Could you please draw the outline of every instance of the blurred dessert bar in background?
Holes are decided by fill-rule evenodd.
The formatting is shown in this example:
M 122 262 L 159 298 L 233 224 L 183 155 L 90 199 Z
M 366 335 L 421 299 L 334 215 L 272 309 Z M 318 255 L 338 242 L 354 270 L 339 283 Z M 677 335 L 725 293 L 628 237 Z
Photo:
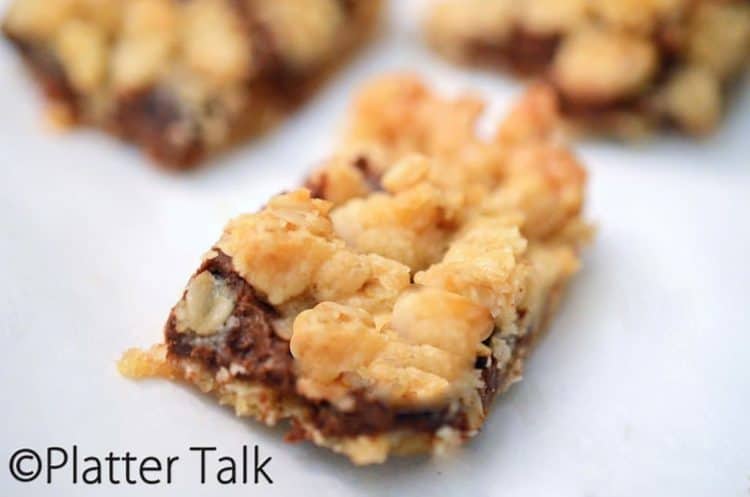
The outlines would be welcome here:
M 450 58 L 464 62 L 501 67 L 517 74 L 541 77 L 554 89 L 567 123 L 580 131 L 610 134 L 624 138 L 639 137 L 661 127 L 675 128 L 691 135 L 705 135 L 715 130 L 727 108 L 728 94 L 750 60 L 750 1 L 741 0 L 440 0 L 428 12 L 425 29 L 432 45 Z
M 307 97 L 334 67 L 369 36 L 377 21 L 380 1 L 364 0 L 15 0 L 8 11 L 2 28 L 28 64 L 50 102 L 49 113 L 59 125 L 90 124 L 136 144 L 163 168 L 188 169 L 207 157 L 268 128 Z

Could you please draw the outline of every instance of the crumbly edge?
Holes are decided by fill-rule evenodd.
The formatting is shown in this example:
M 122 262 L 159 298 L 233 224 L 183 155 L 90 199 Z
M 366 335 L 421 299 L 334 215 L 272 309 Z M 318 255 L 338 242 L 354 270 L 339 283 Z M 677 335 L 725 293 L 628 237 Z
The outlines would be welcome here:
M 447 425 L 431 433 L 402 429 L 371 435 L 333 437 L 324 435 L 310 419 L 310 401 L 298 396 L 282 396 L 274 389 L 263 384 L 233 377 L 224 369 L 213 371 L 205 365 L 193 359 L 169 355 L 165 344 L 158 344 L 147 350 L 129 349 L 118 364 L 119 371 L 125 376 L 137 379 L 154 378 L 183 381 L 194 386 L 203 393 L 214 396 L 223 405 L 230 406 L 238 417 L 251 417 L 268 426 L 273 427 L 284 421 L 290 421 L 294 426 L 293 436 L 287 436 L 287 441 L 309 440 L 316 445 L 347 457 L 357 466 L 384 463 L 390 455 L 401 456 L 422 454 L 441 455 L 450 452 L 476 435 L 479 430 L 461 431 Z M 544 334 L 560 302 L 566 282 L 561 280 L 551 288 L 547 295 L 541 316 L 534 327 L 513 350 L 513 354 L 502 373 L 503 379 L 493 397 L 503 394 L 515 383 L 521 380 L 525 362 L 532 348 Z M 489 412 L 491 400 L 476 414 L 484 420 Z
M 260 78 L 252 83 L 247 91 L 251 105 L 242 111 L 238 120 L 232 124 L 227 137 L 220 145 L 209 149 L 205 147 L 189 147 L 173 152 L 164 135 L 152 136 L 141 133 L 140 129 L 158 123 L 146 111 L 137 110 L 135 125 L 129 124 L 118 115 L 132 107 L 132 99 L 149 94 L 147 90 L 126 96 L 117 103 L 116 115 L 109 115 L 102 119 L 91 118 L 79 110 L 80 103 L 85 97 L 76 91 L 54 55 L 37 42 L 29 41 L 13 35 L 4 24 L 0 25 L 3 34 L 13 45 L 45 97 L 45 120 L 54 129 L 65 131 L 75 126 L 84 125 L 97 127 L 124 141 L 135 144 L 162 169 L 183 171 L 193 169 L 209 157 L 221 155 L 251 138 L 273 130 L 283 119 L 306 101 L 336 72 L 348 63 L 351 59 L 374 35 L 378 29 L 382 0 L 353 1 L 352 14 L 343 31 L 339 34 L 337 55 L 295 80 L 293 93 L 283 89 L 272 79 Z

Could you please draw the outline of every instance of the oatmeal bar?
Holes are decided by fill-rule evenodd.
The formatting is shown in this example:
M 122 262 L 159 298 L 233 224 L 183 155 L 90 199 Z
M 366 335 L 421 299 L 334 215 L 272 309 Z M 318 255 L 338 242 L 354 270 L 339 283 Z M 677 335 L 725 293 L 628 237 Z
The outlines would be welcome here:
M 164 343 L 145 351 L 130 349 L 118 365 L 127 377 L 164 377 L 188 381 L 233 408 L 239 416 L 252 416 L 269 425 L 290 420 L 289 440 L 308 440 L 348 456 L 356 464 L 379 463 L 392 454 L 439 452 L 474 436 L 485 421 L 492 399 L 520 378 L 525 357 L 553 312 L 567 281 L 579 268 L 578 252 L 591 233 L 581 215 L 586 177 L 575 157 L 553 137 L 554 110 L 543 88 L 532 90 L 490 140 L 478 137 L 474 131 L 484 103 L 475 97 L 440 98 L 412 76 L 396 75 L 372 82 L 356 100 L 351 123 L 339 151 L 310 177 L 307 187 L 273 197 L 260 212 L 238 216 L 227 225 L 221 238 L 205 256 L 167 320 Z
M 750 2 L 742 0 L 443 0 L 430 11 L 426 25 L 428 37 L 437 49 L 451 58 L 474 63 L 497 65 L 520 74 L 541 77 L 555 89 L 567 123 L 582 131 L 606 133 L 625 138 L 641 136 L 658 127 L 672 127 L 692 135 L 705 135 L 715 130 L 727 105 L 727 94 L 750 61 Z
M 380 1 L 364 0 L 14 0 L 2 28 L 27 63 L 50 101 L 50 115 L 61 124 L 91 124 L 137 144 L 163 168 L 187 169 L 205 158 L 270 127 L 310 93 L 343 56 L 364 40 L 375 23 Z

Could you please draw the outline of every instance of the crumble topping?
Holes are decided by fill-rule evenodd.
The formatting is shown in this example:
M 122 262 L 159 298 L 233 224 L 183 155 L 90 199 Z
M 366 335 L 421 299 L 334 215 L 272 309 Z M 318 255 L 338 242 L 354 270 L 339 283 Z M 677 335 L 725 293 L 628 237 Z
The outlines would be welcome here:
M 419 178 L 428 172 L 421 164 L 408 163 L 389 171 L 382 182 L 388 191 L 350 200 L 332 213 L 332 218 L 335 231 L 349 246 L 360 252 L 372 252 L 400 262 L 414 270 L 425 268 L 440 258 L 447 247 L 448 237 L 455 222 L 455 208 L 451 203 L 451 198 L 429 183 Z M 405 184 L 403 180 L 417 180 L 416 185 Z
M 528 245 L 527 240 L 522 237 L 518 227 L 514 222 L 519 220 L 488 217 L 473 222 L 456 238 L 448 251 L 440 262 L 435 264 L 425 271 L 416 274 L 415 282 L 425 286 L 443 288 L 468 298 L 489 310 L 499 330 L 509 331 L 515 329 L 518 316 L 518 306 L 525 290 L 525 281 L 528 270 L 522 256 Z
M 233 267 L 279 314 L 274 323 L 277 335 L 290 338 L 290 349 L 298 368 L 297 390 L 303 395 L 345 406 L 350 393 L 359 389 L 395 407 L 439 406 L 455 401 L 472 402 L 479 382 L 474 364 L 477 357 L 487 357 L 503 346 L 484 344 L 493 333 L 500 337 L 523 336 L 543 312 L 544 299 L 554 286 L 578 270 L 576 251 L 587 230 L 580 220 L 585 174 L 572 154 L 540 130 L 551 111 L 542 89 L 532 92 L 491 141 L 476 136 L 476 122 L 484 104 L 476 98 L 440 99 L 411 76 L 385 78 L 367 88 L 355 106 L 354 127 L 343 148 L 360 151 L 357 161 L 346 153 L 320 167 L 311 183 L 327 178 L 320 194 L 333 190 L 336 203 L 313 197 L 306 188 L 274 197 L 259 213 L 243 215 L 230 222 L 216 247 L 232 259 Z M 376 151 L 377 175 L 364 180 L 372 171 L 356 162 L 370 162 L 366 150 Z M 352 176 L 360 178 L 355 189 L 329 189 L 329 185 L 348 185 Z
M 409 270 L 401 264 L 368 254 L 355 253 L 334 233 L 333 224 L 328 214 L 332 204 L 326 201 L 311 198 L 308 190 L 298 190 L 274 197 L 260 213 L 241 216 L 231 221 L 217 247 L 232 258 L 236 270 L 275 307 L 308 296 L 316 300 L 372 299 L 373 311 L 380 305 L 391 303 L 408 282 Z
M 724 94 L 750 58 L 750 4 L 743 0 L 531 0 L 521 2 L 506 0 L 470 1 L 444 0 L 433 8 L 426 22 L 428 36 L 437 49 L 454 58 L 508 65 L 520 72 L 530 72 L 546 78 L 558 92 L 573 123 L 595 131 L 602 128 L 627 137 L 660 124 L 674 124 L 688 133 L 699 135 L 711 132 L 719 122 L 724 104 Z M 694 101 L 694 108 L 688 109 L 681 102 Z
M 395 303 L 390 323 L 384 328 L 378 329 L 375 322 L 367 311 L 330 302 L 324 302 L 298 316 L 294 323 L 294 332 L 290 345 L 302 375 L 298 387 L 310 397 L 331 398 L 354 388 L 364 386 L 372 389 L 377 396 L 396 406 L 419 406 L 440 405 L 465 383 L 476 389 L 476 382 L 472 370 L 480 342 L 488 337 L 493 327 L 491 317 L 486 309 L 456 294 L 435 289 L 424 288 L 405 292 Z

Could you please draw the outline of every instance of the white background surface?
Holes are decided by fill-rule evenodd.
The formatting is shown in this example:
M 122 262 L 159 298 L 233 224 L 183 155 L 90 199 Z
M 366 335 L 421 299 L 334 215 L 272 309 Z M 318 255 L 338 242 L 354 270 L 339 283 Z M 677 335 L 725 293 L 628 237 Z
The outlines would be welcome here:
M 524 381 L 498 402 L 482 434 L 450 460 L 396 459 L 384 466 L 355 469 L 340 457 L 307 445 L 284 445 L 280 432 L 241 419 L 188 389 L 163 382 L 132 383 L 118 376 L 114 362 L 125 348 L 159 342 L 164 319 L 191 274 L 230 216 L 259 207 L 271 194 L 297 184 L 312 165 L 330 151 L 354 89 L 370 76 L 392 69 L 413 69 L 447 90 L 474 88 L 491 100 L 495 117 L 520 93 L 520 85 L 487 73 L 459 71 L 431 55 L 410 31 L 406 8 L 394 7 L 387 34 L 277 131 L 196 173 L 180 176 L 159 173 L 130 148 L 96 132 L 81 131 L 65 136 L 49 135 L 40 124 L 41 103 L 7 44 L 0 44 L 0 315 L 2 402 L 0 449 L 0 495 L 208 495 L 324 495 L 348 497 L 357 494 L 592 497 L 671 496 L 748 496 L 750 492 L 750 264 L 750 93 L 746 84 L 721 133 L 700 144 L 669 136 L 632 148 L 612 143 L 584 144 L 579 149 L 590 170 L 589 216 L 601 227 L 595 245 L 585 254 L 585 264 L 550 331 L 529 362 Z M 17 483 L 9 477 L 7 460 L 15 448 L 78 444 L 82 456 L 130 451 L 138 457 L 180 455 L 172 486 L 72 486 L 69 473 L 56 472 L 54 485 Z M 257 444 L 274 460 L 266 467 L 276 483 L 271 487 L 198 485 L 197 463 L 187 447 L 206 443 L 235 456 L 243 443 Z

